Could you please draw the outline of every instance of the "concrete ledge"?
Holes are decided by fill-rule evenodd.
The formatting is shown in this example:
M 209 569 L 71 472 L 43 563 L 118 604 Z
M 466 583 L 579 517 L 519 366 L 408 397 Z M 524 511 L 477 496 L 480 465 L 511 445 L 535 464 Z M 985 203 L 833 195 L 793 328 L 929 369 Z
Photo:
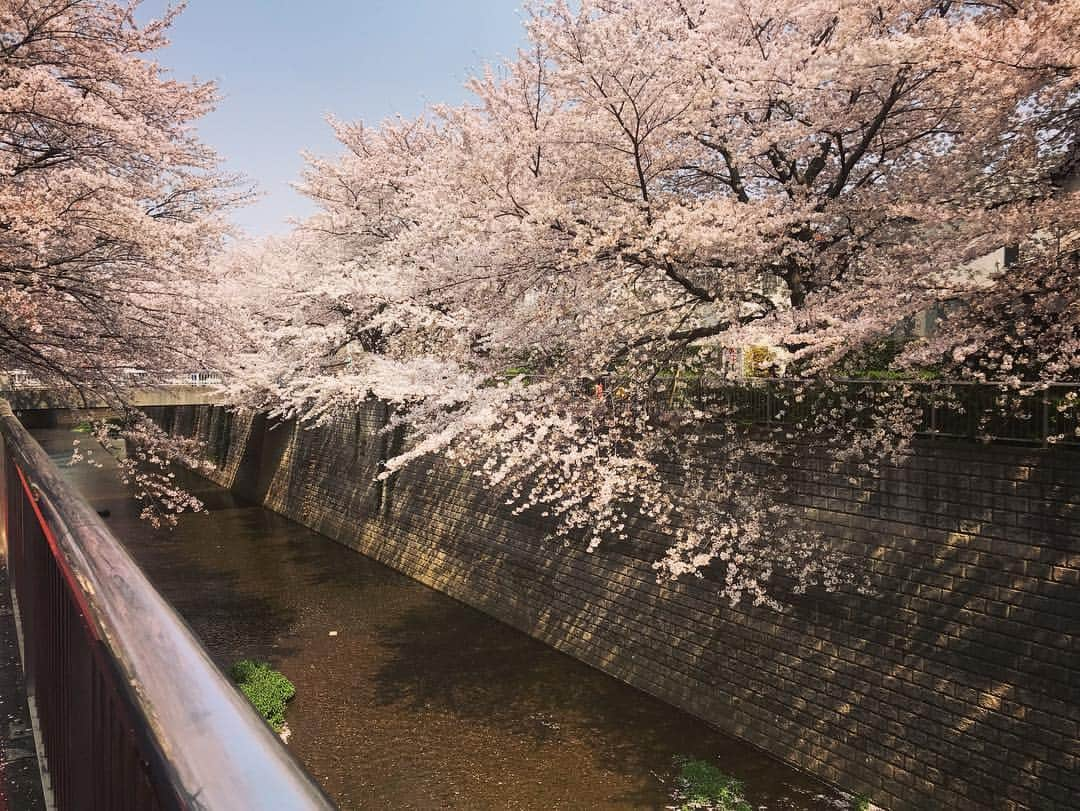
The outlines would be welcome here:
M 0 397 L 8 400 L 13 411 L 70 410 L 111 409 L 116 405 L 108 402 L 103 398 L 92 398 L 83 403 L 72 391 L 49 389 L 37 389 L 25 388 L 0 393 Z M 143 386 L 128 393 L 130 405 L 138 408 L 160 406 L 199 405 L 219 405 L 224 401 L 215 387 L 182 385 Z

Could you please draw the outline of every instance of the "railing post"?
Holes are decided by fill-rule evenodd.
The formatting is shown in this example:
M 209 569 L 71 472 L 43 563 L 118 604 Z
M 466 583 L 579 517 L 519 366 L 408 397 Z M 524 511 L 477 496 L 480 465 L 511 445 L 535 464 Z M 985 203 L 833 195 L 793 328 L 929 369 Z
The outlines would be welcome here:
M 938 402 L 937 391 L 937 383 L 931 383 L 930 390 L 930 437 L 935 439 L 938 431 L 937 406 Z
M 1045 389 L 1042 394 L 1042 420 L 1041 443 L 1043 447 L 1049 446 L 1050 426 L 1050 408 L 1051 406 L 1049 394 L 1049 389 Z

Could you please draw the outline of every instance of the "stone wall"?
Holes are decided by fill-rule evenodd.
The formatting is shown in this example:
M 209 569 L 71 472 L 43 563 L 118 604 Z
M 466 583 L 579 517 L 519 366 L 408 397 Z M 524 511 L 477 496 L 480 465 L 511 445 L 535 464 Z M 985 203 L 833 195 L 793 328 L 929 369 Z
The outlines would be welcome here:
M 840 547 L 865 562 L 876 591 L 871 597 L 845 593 L 800 596 L 786 613 L 720 601 L 708 579 L 658 584 L 650 565 L 666 541 L 653 527 L 638 526 L 631 541 L 606 545 L 591 554 L 555 540 L 532 518 L 516 515 L 466 471 L 434 459 L 381 484 L 373 479 L 396 439 L 377 432 L 387 419 L 383 405 L 373 404 L 331 426 L 311 431 L 203 406 L 148 409 L 171 432 L 202 435 L 218 465 L 219 482 L 681 708 L 800 767 L 892 809 L 1075 809 L 1080 787 L 1080 453 L 1067 451 L 926 441 L 907 463 L 851 481 L 793 445 L 787 458 L 788 488 L 782 494 Z

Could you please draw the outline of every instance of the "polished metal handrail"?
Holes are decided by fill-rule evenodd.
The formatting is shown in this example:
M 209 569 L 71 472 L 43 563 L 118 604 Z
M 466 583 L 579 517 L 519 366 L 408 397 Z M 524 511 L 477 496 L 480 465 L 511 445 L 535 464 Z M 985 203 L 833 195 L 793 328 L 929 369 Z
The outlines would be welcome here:
M 185 623 L 155 589 L 93 509 L 63 479 L 47 455 L 15 417 L 7 403 L 0 400 L 0 438 L 3 468 L 0 530 L 4 532 L 14 594 L 18 603 L 28 689 L 37 705 L 42 743 L 58 808 L 63 809 L 295 809 L 330 809 L 334 806 L 239 691 L 225 678 Z

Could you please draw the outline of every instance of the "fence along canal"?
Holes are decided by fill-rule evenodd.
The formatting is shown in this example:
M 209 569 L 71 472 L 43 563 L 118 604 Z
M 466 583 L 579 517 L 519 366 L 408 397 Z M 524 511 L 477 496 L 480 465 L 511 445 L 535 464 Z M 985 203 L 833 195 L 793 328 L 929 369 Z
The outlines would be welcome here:
M 46 795 L 60 811 L 110 811 L 195 808 L 330 809 L 329 801 L 216 668 L 186 626 L 148 582 L 97 514 L 75 493 L 4 402 L 0 400 L 0 482 L 3 541 L 21 633 L 23 666 L 30 699 L 36 708 L 38 756 L 47 766 Z

